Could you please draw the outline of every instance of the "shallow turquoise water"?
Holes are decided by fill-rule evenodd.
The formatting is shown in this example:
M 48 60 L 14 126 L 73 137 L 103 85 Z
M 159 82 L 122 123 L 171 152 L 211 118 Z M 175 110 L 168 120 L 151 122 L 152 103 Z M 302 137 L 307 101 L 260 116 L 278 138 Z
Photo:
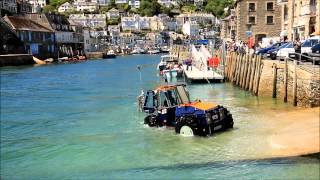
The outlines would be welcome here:
M 34 67 L 30 66 L 1 68 L 1 179 L 182 179 L 297 179 L 319 179 L 319 160 L 307 157 L 259 160 L 267 155 L 268 141 L 264 139 L 265 135 L 271 132 L 276 125 L 269 121 L 277 111 L 294 111 L 292 106 L 269 99 L 258 98 L 229 84 L 199 84 L 187 86 L 193 99 L 197 98 L 222 104 L 229 108 L 235 118 L 235 129 L 207 138 L 186 138 L 175 134 L 173 130 L 148 128 L 143 126 L 143 114 L 136 111 L 136 98 L 141 89 L 153 88 L 160 82 L 156 72 L 156 65 L 159 61 L 159 56 L 142 55 L 144 56 L 127 56 L 106 60 L 96 60 L 73 64 L 63 64 Z M 142 65 L 142 81 L 137 70 L 137 65 Z

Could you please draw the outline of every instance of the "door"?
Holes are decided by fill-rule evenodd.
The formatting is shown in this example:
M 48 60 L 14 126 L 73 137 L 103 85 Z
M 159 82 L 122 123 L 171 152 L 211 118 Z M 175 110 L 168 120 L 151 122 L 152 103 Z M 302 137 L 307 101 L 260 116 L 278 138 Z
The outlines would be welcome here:
M 150 113 L 154 113 L 156 108 L 155 95 L 154 91 L 150 90 L 146 92 L 146 94 L 143 108 L 144 112 L 152 114 Z

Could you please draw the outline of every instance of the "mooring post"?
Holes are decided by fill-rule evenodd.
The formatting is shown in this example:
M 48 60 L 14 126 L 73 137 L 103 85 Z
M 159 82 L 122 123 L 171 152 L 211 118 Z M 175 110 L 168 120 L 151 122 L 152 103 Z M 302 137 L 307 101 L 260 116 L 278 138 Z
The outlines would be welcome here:
M 277 66 L 274 62 L 273 67 L 273 86 L 272 97 L 275 98 L 276 98 L 277 95 L 276 91 L 277 91 L 276 85 L 277 87 Z
M 297 72 L 296 68 L 297 64 L 297 60 L 294 60 L 294 65 L 293 80 L 293 105 L 296 106 L 297 106 Z
M 288 60 L 286 57 L 285 59 L 284 74 L 284 101 L 286 104 L 287 100 L 287 85 L 288 71 Z

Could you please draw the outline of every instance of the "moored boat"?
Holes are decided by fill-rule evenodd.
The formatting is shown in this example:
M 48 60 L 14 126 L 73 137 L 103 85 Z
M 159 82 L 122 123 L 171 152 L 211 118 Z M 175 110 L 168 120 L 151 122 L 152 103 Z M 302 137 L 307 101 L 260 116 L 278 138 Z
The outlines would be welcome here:
M 103 54 L 103 58 L 116 58 L 116 55 L 114 51 L 113 50 L 109 50 L 106 54 Z

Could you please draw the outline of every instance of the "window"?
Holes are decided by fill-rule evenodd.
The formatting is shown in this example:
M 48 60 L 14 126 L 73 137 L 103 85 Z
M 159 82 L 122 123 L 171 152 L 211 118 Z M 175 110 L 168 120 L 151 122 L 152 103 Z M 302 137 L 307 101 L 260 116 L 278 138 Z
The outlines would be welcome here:
M 274 9 L 274 7 L 273 2 L 267 2 L 267 11 L 273 11 Z
M 267 16 L 267 24 L 273 24 L 274 23 L 273 20 L 273 16 Z
M 255 24 L 256 23 L 255 20 L 255 16 L 249 16 L 248 20 L 248 24 Z
M 255 3 L 249 3 L 249 9 L 248 7 L 249 12 L 251 12 L 255 11 Z

